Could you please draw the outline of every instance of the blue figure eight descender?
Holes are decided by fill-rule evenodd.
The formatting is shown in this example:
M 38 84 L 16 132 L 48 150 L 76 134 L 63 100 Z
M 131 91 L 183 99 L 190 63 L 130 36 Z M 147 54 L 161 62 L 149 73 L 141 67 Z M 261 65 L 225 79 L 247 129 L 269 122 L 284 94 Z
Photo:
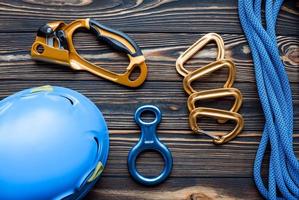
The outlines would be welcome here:
M 136 110 L 135 115 L 135 122 L 139 125 L 141 129 L 141 133 L 139 142 L 133 147 L 129 153 L 128 158 L 128 168 L 130 173 L 134 180 L 144 185 L 150 186 L 159 184 L 165 180 L 170 174 L 172 169 L 173 161 L 171 153 L 167 147 L 162 143 L 159 140 L 156 134 L 156 129 L 162 118 L 160 110 L 156 107 L 151 105 L 147 105 L 140 107 Z M 136 167 L 136 160 L 141 153 L 149 150 L 155 150 L 161 154 L 165 162 L 163 171 L 156 177 L 145 177 L 141 175 L 138 171 Z M 146 111 L 150 111 L 155 113 L 155 120 L 152 122 L 144 122 L 141 118 L 141 114 Z

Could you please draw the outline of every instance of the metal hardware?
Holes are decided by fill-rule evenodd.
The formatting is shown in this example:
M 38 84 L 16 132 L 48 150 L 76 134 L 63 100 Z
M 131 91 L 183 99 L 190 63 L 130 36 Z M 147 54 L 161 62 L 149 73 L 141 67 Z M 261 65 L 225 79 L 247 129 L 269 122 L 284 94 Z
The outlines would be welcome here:
M 232 88 L 236 74 L 235 64 L 230 60 L 224 58 L 225 51 L 224 47 L 224 43 L 221 37 L 215 33 L 209 33 L 201 38 L 184 52 L 176 61 L 176 68 L 178 73 L 184 77 L 183 82 L 183 86 L 186 93 L 190 95 L 187 102 L 188 108 L 190 112 L 189 117 L 189 124 L 191 129 L 196 133 L 204 134 L 212 138 L 215 144 L 222 144 L 228 142 L 240 133 L 244 125 L 243 117 L 238 112 L 242 103 L 242 94 L 238 89 Z M 207 44 L 214 41 L 218 47 L 216 61 L 190 72 L 183 66 L 186 62 Z M 199 79 L 204 76 L 218 70 L 223 68 L 228 68 L 228 76 L 223 88 L 218 88 L 200 91 L 196 91 L 191 85 L 192 82 Z M 201 130 L 197 122 L 197 119 L 203 117 L 208 117 L 216 119 L 218 123 L 226 123 L 228 120 L 232 120 L 236 122 L 235 128 L 230 132 L 220 137 L 207 131 Z M 231 96 L 235 98 L 235 102 L 229 111 L 219 109 L 203 107 L 196 107 L 195 102 L 200 100 L 226 97 Z
M 157 125 L 160 123 L 162 117 L 160 111 L 157 107 L 150 105 L 147 105 L 140 107 L 136 110 L 135 115 L 135 119 L 136 123 L 140 126 L 141 130 L 140 140 L 131 150 L 128 155 L 128 168 L 131 175 L 136 181 L 144 185 L 153 186 L 151 185 L 156 185 L 162 182 L 170 175 L 172 168 L 173 162 L 171 153 L 169 149 L 162 143 L 160 141 L 156 134 Z M 154 150 L 161 154 L 165 162 L 163 171 L 156 177 L 151 178 L 142 176 L 138 171 L 136 167 L 136 160 L 139 155 L 144 152 L 149 150 Z M 152 122 L 144 122 L 141 118 L 141 114 L 146 111 L 152 111 L 155 115 L 155 120 Z
M 31 49 L 31 56 L 36 59 L 44 60 L 69 66 L 75 70 L 86 70 L 96 75 L 125 86 L 136 87 L 140 86 L 145 80 L 147 75 L 147 68 L 143 54 L 137 44 L 126 34 L 107 27 L 99 23 L 92 19 L 86 18 L 88 19 L 80 19 L 67 24 L 61 21 L 53 22 L 47 24 L 43 26 L 38 30 L 36 38 Z M 118 51 L 126 53 L 130 62 L 126 69 L 126 72 L 122 74 L 118 74 L 105 69 L 89 62 L 80 56 L 75 49 L 73 42 L 73 33 L 80 28 L 85 28 L 96 34 L 98 39 L 105 42 Z M 140 74 L 135 80 L 131 80 L 130 76 L 137 66 L 140 70 Z
M 201 38 L 191 46 L 184 52 L 180 55 L 176 62 L 176 68 L 178 73 L 184 77 L 191 72 L 184 67 L 184 64 L 193 56 L 199 51 L 206 45 L 212 41 L 214 41 L 216 44 L 218 48 L 217 49 L 217 55 L 216 60 L 220 60 L 224 59 L 225 54 L 224 43 L 223 39 L 218 34 L 214 33 L 208 33 Z

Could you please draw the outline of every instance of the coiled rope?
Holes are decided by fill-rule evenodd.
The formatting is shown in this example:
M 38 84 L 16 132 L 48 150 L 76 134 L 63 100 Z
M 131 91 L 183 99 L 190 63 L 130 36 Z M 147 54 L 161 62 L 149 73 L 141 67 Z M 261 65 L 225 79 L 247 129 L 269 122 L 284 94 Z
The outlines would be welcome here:
M 251 49 L 255 68 L 256 83 L 260 100 L 265 117 L 265 122 L 263 134 L 258 148 L 254 165 L 254 178 L 257 188 L 265 199 L 278 199 L 299 200 L 299 163 L 293 149 L 293 114 L 292 95 L 288 77 L 278 51 L 276 37 L 275 27 L 279 11 L 284 0 L 265 0 L 265 28 L 262 23 L 262 0 L 239 0 L 239 15 L 241 23 Z M 269 143 L 270 150 L 268 184 L 266 187 L 262 178 L 261 173 L 262 164 L 266 148 Z

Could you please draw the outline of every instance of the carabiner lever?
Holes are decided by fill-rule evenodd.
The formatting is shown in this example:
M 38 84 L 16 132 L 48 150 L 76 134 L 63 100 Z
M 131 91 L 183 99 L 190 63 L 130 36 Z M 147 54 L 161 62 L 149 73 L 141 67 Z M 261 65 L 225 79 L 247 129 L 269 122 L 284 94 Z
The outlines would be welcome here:
M 43 26 L 38 30 L 36 38 L 31 49 L 31 55 L 33 58 L 62 64 L 69 66 L 75 70 L 86 70 L 98 76 L 128 87 L 138 87 L 145 81 L 147 74 L 147 68 L 144 57 L 139 47 L 129 36 L 122 32 L 111 29 L 99 23 L 92 19 L 86 18 L 88 19 L 81 19 L 74 21 L 69 24 L 65 24 L 64 22 L 60 21 L 49 23 Z M 122 74 L 115 73 L 89 62 L 79 55 L 76 50 L 73 43 L 73 33 L 80 28 L 84 28 L 89 30 L 96 35 L 98 39 L 105 42 L 116 50 L 125 53 L 129 59 L 129 64 L 126 69 L 126 72 Z M 135 80 L 131 80 L 130 77 L 135 68 L 140 68 L 140 74 Z
M 135 115 L 135 119 L 136 123 L 140 126 L 141 130 L 141 134 L 139 142 L 132 148 L 128 155 L 128 168 L 131 175 L 136 181 L 144 185 L 153 186 L 151 185 L 156 185 L 162 182 L 170 175 L 172 168 L 173 161 L 171 153 L 169 149 L 162 143 L 161 143 L 156 134 L 156 129 L 161 120 L 161 114 L 160 110 L 156 107 L 151 105 L 147 105 L 140 107 L 136 110 Z M 160 175 L 151 178 L 142 176 L 138 171 L 136 167 L 136 160 L 141 153 L 150 150 L 154 150 L 158 152 L 162 155 L 165 163 L 164 168 Z M 155 115 L 155 120 L 152 122 L 144 122 L 141 118 L 141 114 L 146 111 L 152 111 Z

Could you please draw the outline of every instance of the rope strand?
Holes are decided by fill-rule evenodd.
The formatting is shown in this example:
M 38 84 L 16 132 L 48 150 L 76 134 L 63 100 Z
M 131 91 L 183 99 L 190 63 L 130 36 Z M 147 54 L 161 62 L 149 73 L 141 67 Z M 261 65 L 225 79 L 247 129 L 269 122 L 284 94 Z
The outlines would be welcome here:
M 254 179 L 257 187 L 263 197 L 267 199 L 288 199 L 293 200 L 299 199 L 299 163 L 293 149 L 293 110 L 292 95 L 287 73 L 281 60 L 277 46 L 275 27 L 280 8 L 284 0 L 266 0 L 265 5 L 265 19 L 266 23 L 264 28 L 262 21 L 262 0 L 239 0 L 239 16 L 243 30 L 250 46 L 254 63 L 257 88 L 263 110 L 265 117 L 265 122 L 263 134 L 258 148 L 254 165 Z M 268 144 L 271 150 L 270 154 L 269 165 L 268 186 L 266 187 L 261 175 L 261 168 L 267 146 Z

